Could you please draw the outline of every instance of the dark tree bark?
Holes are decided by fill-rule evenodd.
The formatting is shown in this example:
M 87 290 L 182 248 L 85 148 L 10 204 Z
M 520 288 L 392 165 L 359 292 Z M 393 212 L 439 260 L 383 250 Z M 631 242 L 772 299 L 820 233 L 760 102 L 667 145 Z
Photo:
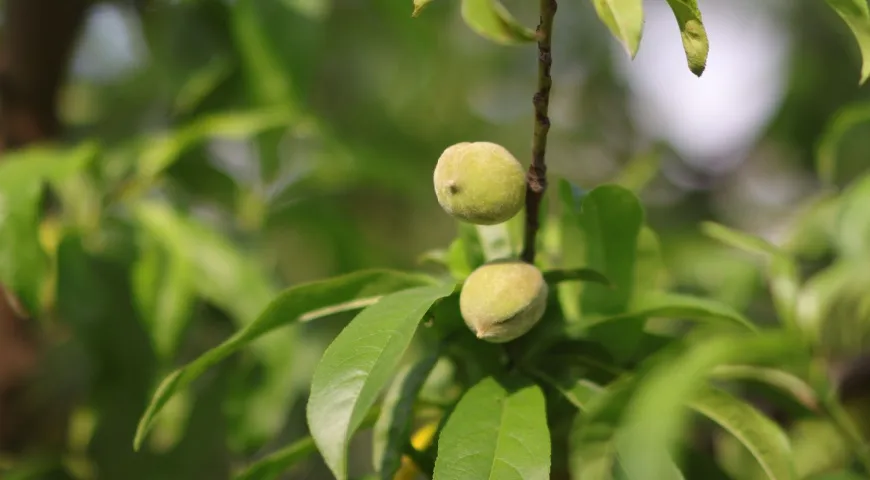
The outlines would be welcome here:
M 61 131 L 56 108 L 57 100 L 77 34 L 83 23 L 89 0 L 4 0 L 3 7 L 4 24 L 0 37 L 0 162 L 3 152 L 55 137 Z M 9 292 L 0 286 L 0 452 L 16 453 L 48 443 L 56 443 L 58 437 L 62 437 L 57 428 L 45 428 L 46 412 L 34 411 L 34 403 L 29 400 L 28 393 L 38 370 L 41 354 L 39 333 Z

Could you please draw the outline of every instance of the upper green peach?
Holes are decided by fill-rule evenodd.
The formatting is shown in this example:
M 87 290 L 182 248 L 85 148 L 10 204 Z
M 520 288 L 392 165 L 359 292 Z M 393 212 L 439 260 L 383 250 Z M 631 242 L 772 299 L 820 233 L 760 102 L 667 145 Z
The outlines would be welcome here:
M 459 300 L 461 314 L 468 327 L 481 339 L 497 343 L 507 342 L 525 334 L 543 317 L 546 307 L 548 287 L 539 269 L 533 265 L 519 261 L 496 261 L 479 267 L 464 281 Z
M 519 161 L 504 147 L 490 142 L 462 142 L 447 148 L 440 157 L 434 170 L 434 183 L 436 196 L 443 209 L 453 216 L 466 222 L 481 225 L 492 225 L 504 222 L 515 216 L 522 208 L 526 193 L 525 173 Z

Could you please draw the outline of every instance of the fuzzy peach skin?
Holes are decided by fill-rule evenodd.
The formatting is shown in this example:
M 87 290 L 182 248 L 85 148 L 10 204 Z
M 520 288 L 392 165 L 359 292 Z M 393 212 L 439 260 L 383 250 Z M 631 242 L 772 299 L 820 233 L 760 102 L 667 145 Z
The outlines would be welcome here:
M 501 343 L 513 340 L 525 334 L 540 321 L 545 312 L 548 292 L 548 287 L 540 270 L 533 265 L 519 261 L 497 261 L 480 266 L 465 280 L 460 295 L 460 311 L 465 322 L 478 338 L 495 343 Z
M 434 171 L 434 186 L 438 202 L 447 213 L 464 222 L 481 225 L 492 225 L 505 222 L 519 213 L 524 203 L 526 190 L 525 173 L 521 164 L 510 152 L 500 145 L 488 142 L 462 142 L 447 148 L 440 156 Z

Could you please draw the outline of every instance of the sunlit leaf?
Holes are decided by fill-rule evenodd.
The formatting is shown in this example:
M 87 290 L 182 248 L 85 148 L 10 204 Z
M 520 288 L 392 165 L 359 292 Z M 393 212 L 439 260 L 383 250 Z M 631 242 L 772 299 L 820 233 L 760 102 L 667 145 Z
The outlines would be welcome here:
M 663 447 L 672 449 L 685 429 L 688 418 L 684 407 L 686 399 L 694 398 L 702 388 L 711 370 L 720 365 L 732 363 L 753 363 L 763 361 L 781 361 L 794 356 L 803 347 L 793 337 L 776 332 L 753 335 L 736 335 L 718 336 L 693 344 L 688 351 L 671 360 L 658 363 L 641 381 L 633 395 L 623 424 L 618 433 L 620 450 L 625 470 L 630 474 L 639 475 L 646 479 L 655 480 L 668 478 L 670 473 L 667 459 L 658 454 L 657 449 Z M 795 478 L 793 467 L 787 458 L 777 457 L 777 461 L 771 464 L 771 478 L 780 479 Z
M 766 384 L 775 388 L 788 395 L 811 411 L 817 410 L 819 406 L 816 393 L 805 381 L 790 373 L 777 369 L 746 365 L 729 365 L 717 367 L 711 371 L 711 378 L 721 380 L 750 380 Z
M 176 95 L 173 108 L 174 114 L 178 115 L 190 113 L 223 82 L 224 82 L 233 70 L 233 63 L 226 57 L 218 57 L 207 65 L 196 72 L 183 84 Z
M 64 148 L 44 145 L 32 147 L 4 154 L 3 160 L 0 164 L 0 281 L 21 300 L 25 309 L 32 314 L 39 314 L 41 303 L 41 292 L 48 270 L 47 258 L 40 244 L 39 225 L 43 187 L 44 182 L 59 182 L 85 168 L 98 154 L 99 148 L 95 143 L 84 143 L 74 148 Z
M 709 49 L 709 44 L 706 31 L 702 21 L 701 13 L 696 0 L 667 0 L 673 11 L 680 29 L 682 41 L 689 68 L 695 75 L 701 76 L 705 68 Z
M 303 315 L 308 312 L 353 299 L 379 296 L 405 289 L 431 283 L 426 277 L 387 270 L 365 270 L 333 278 L 294 286 L 286 290 L 273 300 L 258 318 L 243 328 L 231 337 L 165 378 L 158 388 L 140 421 L 135 440 L 137 450 L 147 434 L 153 420 L 174 393 L 184 388 L 212 366 L 266 334 L 280 327 L 294 323 Z
M 150 334 L 156 352 L 163 361 L 171 360 L 179 343 L 182 334 L 191 316 L 196 297 L 196 293 L 193 284 L 193 268 L 181 252 L 169 252 L 149 241 L 141 250 L 138 258 L 132 268 L 132 287 L 134 291 L 136 304 Z
M 285 111 L 272 108 L 273 109 L 215 114 L 200 118 L 192 123 L 157 137 L 148 142 L 142 151 L 137 166 L 139 174 L 146 178 L 151 178 L 168 168 L 188 149 L 210 138 L 216 137 L 225 138 L 248 138 L 264 131 L 289 125 L 295 117 Z
M 195 219 L 182 214 L 167 204 L 153 201 L 139 203 L 136 207 L 136 216 L 145 232 L 155 241 L 191 264 L 194 272 L 194 285 L 199 294 L 225 309 L 243 324 L 249 323 L 261 312 L 277 293 L 277 287 L 257 261 L 234 245 L 218 231 Z
M 835 10 L 837 14 L 841 17 L 850 29 L 856 38 L 862 57 L 862 64 L 860 80 L 859 84 L 863 84 L 870 76 L 870 8 L 865 0 L 827 0 L 828 5 Z
M 643 6 L 642 0 L 592 0 L 598 16 L 616 38 L 623 46 L 632 59 L 637 53 L 641 39 L 644 19 Z
M 702 222 L 701 227 L 702 231 L 707 235 L 725 244 L 743 251 L 750 253 L 768 256 L 775 256 L 780 254 L 779 249 L 767 241 L 759 237 L 732 229 L 720 224 L 712 222 Z
M 793 462 L 788 438 L 778 425 L 748 403 L 720 390 L 712 388 L 703 388 L 694 394 L 687 404 L 690 408 L 707 417 L 738 439 L 745 448 L 749 451 L 765 472 L 768 478 L 777 480 L 797 478 Z
M 306 437 L 281 449 L 255 462 L 233 477 L 236 480 L 273 480 L 279 478 L 281 474 L 299 462 L 304 460 L 317 450 L 312 437 Z
M 282 112 L 297 112 L 298 107 L 292 86 L 292 78 L 284 68 L 280 59 L 281 53 L 271 41 L 263 24 L 256 0 L 240 0 L 233 3 L 232 28 L 243 65 L 249 90 L 257 103 L 262 106 L 275 106 Z
M 749 320 L 741 314 L 726 304 L 705 298 L 676 293 L 651 291 L 639 294 L 625 313 L 608 316 L 598 316 L 589 320 L 591 325 L 614 322 L 618 324 L 621 320 L 654 318 L 660 317 L 693 321 L 700 321 L 732 328 L 754 331 L 758 328 Z
M 462 0 L 461 15 L 468 26 L 474 31 L 483 37 L 501 44 L 512 44 L 535 41 L 537 37 L 534 31 L 520 24 L 498 0 Z
M 544 395 L 539 387 L 525 380 L 516 378 L 500 380 L 488 376 L 467 391 L 451 414 L 439 438 L 434 480 L 466 480 L 472 478 L 486 478 L 510 480 L 545 480 L 550 478 L 550 435 L 548 430 Z
M 436 301 L 453 293 L 456 285 L 445 284 L 411 289 L 388 295 L 356 316 L 328 347 L 314 373 L 307 410 L 309 428 L 321 454 L 332 472 L 339 480 L 347 480 L 347 451 L 348 443 L 382 388 L 386 385 L 409 345 L 422 318 Z

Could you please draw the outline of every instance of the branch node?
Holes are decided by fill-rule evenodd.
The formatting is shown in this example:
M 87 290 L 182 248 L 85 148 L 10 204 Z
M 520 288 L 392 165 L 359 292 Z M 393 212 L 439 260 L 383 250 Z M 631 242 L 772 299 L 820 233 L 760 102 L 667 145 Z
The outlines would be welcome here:
M 540 225 L 540 205 L 547 187 L 545 158 L 548 132 L 550 127 L 550 120 L 548 114 L 549 102 L 552 80 L 550 72 L 552 63 L 551 42 L 554 16 L 557 9 L 557 0 L 540 0 L 540 22 L 536 30 L 538 34 L 538 75 L 537 90 L 533 97 L 533 103 L 535 110 L 535 120 L 532 151 L 532 161 L 527 174 L 527 180 L 524 245 L 521 257 L 524 262 L 534 263 L 535 257 L 537 232 Z

